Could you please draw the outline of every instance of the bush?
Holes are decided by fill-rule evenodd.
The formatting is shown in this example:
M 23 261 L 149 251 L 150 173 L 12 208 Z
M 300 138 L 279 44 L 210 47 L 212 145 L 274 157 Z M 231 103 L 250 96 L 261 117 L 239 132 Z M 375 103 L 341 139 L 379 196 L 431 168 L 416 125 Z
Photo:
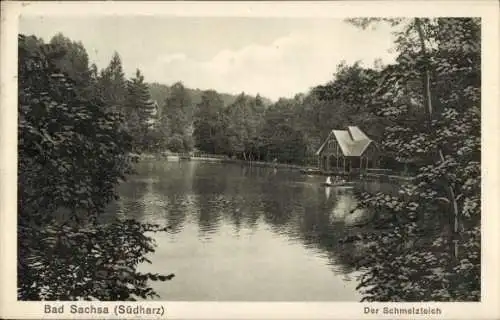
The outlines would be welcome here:
M 137 264 L 147 260 L 144 255 L 155 250 L 153 240 L 145 236 L 143 232 L 164 230 L 159 226 L 142 224 L 130 220 L 104 224 L 98 221 L 108 203 L 116 198 L 115 187 L 131 171 L 134 160 L 130 155 L 131 137 L 124 131 L 123 118 L 118 114 L 107 110 L 111 109 L 96 98 L 84 98 L 78 93 L 83 91 L 58 70 L 55 63 L 65 52 L 56 46 L 43 44 L 38 38 L 20 35 L 19 40 L 19 95 L 18 150 L 19 156 L 18 187 L 18 297 L 22 300 L 70 300 L 81 299 L 126 300 L 155 295 L 154 291 L 147 286 L 147 279 L 167 279 L 163 276 L 143 274 L 136 272 Z

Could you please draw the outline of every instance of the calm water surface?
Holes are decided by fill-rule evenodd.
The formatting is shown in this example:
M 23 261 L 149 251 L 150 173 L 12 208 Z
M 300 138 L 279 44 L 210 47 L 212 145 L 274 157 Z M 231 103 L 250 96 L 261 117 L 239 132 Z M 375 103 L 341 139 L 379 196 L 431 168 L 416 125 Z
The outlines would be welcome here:
M 349 262 L 353 252 L 338 245 L 337 240 L 354 230 L 348 227 L 366 215 L 361 211 L 350 212 L 357 203 L 350 189 L 326 189 L 319 184 L 324 178 L 307 176 L 294 171 L 247 167 L 234 164 L 222 164 L 191 161 L 170 162 L 166 161 L 148 161 L 137 164 L 137 173 L 119 187 L 120 200 L 110 207 L 110 212 L 119 216 L 171 226 L 169 233 L 159 233 L 154 235 L 158 246 L 155 253 L 149 257 L 153 264 L 141 266 L 141 271 L 176 275 L 173 280 L 165 282 L 154 282 L 152 286 L 164 300 L 191 301 L 236 301 L 358 301 L 362 298 L 356 290 L 357 276 Z

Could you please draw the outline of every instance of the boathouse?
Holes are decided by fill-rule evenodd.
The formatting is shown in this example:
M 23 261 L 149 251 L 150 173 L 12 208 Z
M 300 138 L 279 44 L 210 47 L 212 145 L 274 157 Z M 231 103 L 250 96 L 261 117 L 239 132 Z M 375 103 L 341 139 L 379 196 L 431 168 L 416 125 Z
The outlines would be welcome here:
M 320 170 L 324 172 L 341 173 L 349 173 L 362 172 L 369 168 L 375 168 L 379 166 L 379 160 L 378 149 L 375 143 L 360 129 L 356 126 L 349 126 L 347 130 L 332 130 L 324 142 L 316 152 Z

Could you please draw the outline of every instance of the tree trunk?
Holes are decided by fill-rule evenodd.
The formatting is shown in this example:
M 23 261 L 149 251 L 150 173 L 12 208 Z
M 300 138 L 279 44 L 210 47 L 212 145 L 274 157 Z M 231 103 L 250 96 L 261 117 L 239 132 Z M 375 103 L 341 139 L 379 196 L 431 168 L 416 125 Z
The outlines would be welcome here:
M 423 82 L 424 86 L 424 92 L 426 107 L 428 114 L 428 124 L 427 122 L 428 133 L 430 133 L 430 127 L 433 119 L 433 115 L 432 98 L 430 87 L 430 72 L 427 64 L 428 60 L 421 20 L 419 18 L 415 18 L 415 23 L 416 27 L 419 37 L 421 49 L 423 55 L 426 60 L 425 70 Z M 458 225 L 459 215 L 457 199 L 455 195 L 455 192 L 450 182 L 446 181 L 448 192 L 448 197 L 452 211 L 453 216 L 454 220 L 453 225 L 453 233 L 452 240 L 454 244 L 453 254 L 456 259 L 458 256 L 458 240 L 456 239 L 458 234 Z M 442 149 L 438 146 L 438 153 L 441 161 L 444 162 L 445 160 L 444 155 Z

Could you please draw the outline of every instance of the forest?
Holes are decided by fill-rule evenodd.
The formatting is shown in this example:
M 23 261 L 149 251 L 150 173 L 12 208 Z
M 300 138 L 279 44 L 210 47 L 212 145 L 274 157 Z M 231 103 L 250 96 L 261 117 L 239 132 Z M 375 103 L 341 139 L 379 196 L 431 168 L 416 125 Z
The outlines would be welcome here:
M 396 62 L 388 65 L 377 64 L 373 67 L 342 63 L 334 70 L 331 81 L 310 88 L 307 92 L 273 102 L 262 96 L 243 93 L 235 96 L 213 90 L 193 90 L 178 82 L 170 86 L 148 82 L 139 69 L 131 79 L 126 78 L 119 53 L 115 53 L 108 66 L 101 70 L 91 63 L 84 45 L 58 33 L 47 43 L 35 36 L 19 35 L 19 77 L 18 264 L 19 298 L 25 300 L 71 300 L 76 299 L 129 300 L 154 296 L 155 292 L 147 285 L 149 280 L 171 280 L 173 275 L 143 274 L 136 271 L 137 264 L 147 261 L 146 254 L 154 251 L 154 244 L 145 233 L 165 230 L 164 226 L 141 224 L 132 220 L 118 221 L 112 224 L 99 224 L 105 205 L 116 198 L 115 187 L 132 171 L 140 153 L 183 152 L 198 151 L 250 160 L 277 160 L 284 163 L 306 164 L 331 130 L 356 124 L 378 143 L 387 157 L 397 162 L 410 159 L 419 163 L 414 182 L 401 188 L 399 197 L 382 194 L 361 194 L 362 205 L 392 217 L 390 228 L 344 240 L 361 244 L 373 252 L 356 262 L 364 274 L 359 288 L 367 301 L 478 301 L 480 297 L 480 269 L 481 47 L 481 20 L 474 18 L 409 19 L 352 19 L 345 22 L 362 28 L 389 22 L 395 29 Z

